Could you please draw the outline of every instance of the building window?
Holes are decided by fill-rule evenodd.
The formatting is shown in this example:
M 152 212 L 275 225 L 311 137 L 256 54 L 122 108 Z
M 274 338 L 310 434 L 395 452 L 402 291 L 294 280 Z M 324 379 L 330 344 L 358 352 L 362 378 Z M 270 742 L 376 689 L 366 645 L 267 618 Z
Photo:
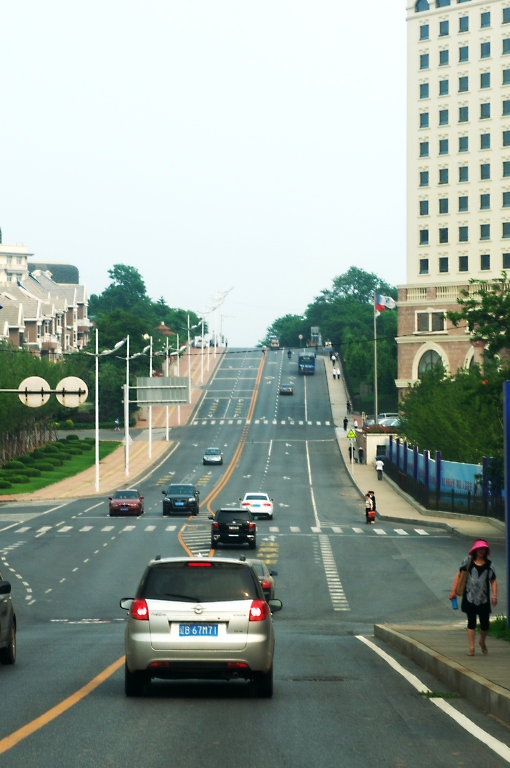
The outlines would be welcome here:
M 439 66 L 447 66 L 449 63 L 449 50 L 447 49 L 445 50 L 441 50 L 439 53 Z
M 459 137 L 459 152 L 467 152 L 469 147 L 469 143 L 468 136 L 461 136 L 463 137 Z
M 490 270 L 490 254 L 484 254 L 480 256 L 480 269 L 483 270 Z
M 490 107 L 491 107 L 490 102 L 488 103 L 482 103 L 480 106 L 480 119 L 486 119 L 490 118 L 491 114 Z
M 449 203 L 448 198 L 440 198 L 439 201 L 439 213 L 442 214 L 448 214 L 449 210 Z
M 420 85 L 420 99 L 425 99 L 429 98 L 429 84 L 427 83 L 423 83 L 421 84 Z
M 430 322 L 430 318 L 429 313 L 420 312 L 416 314 L 416 326 L 418 332 L 429 332 Z
M 502 237 L 505 238 L 510 238 L 510 222 L 503 222 L 503 230 Z
M 510 207 L 510 192 L 503 192 L 502 199 L 503 208 L 504 207 Z
M 459 272 L 467 272 L 468 270 L 468 256 L 459 256 Z
M 491 73 L 489 72 L 485 72 L 480 74 L 480 88 L 482 89 L 486 88 L 490 88 L 491 82 Z
M 503 177 L 509 177 L 510 175 L 510 162 L 508 161 L 503 161 Z
M 508 130 L 504 131 L 503 132 L 503 146 L 510 146 L 510 131 Z
M 510 69 L 504 69 L 503 72 L 503 85 L 507 85 L 510 84 Z
M 440 21 L 439 28 L 439 36 L 448 36 L 449 34 L 449 21 L 445 20 L 447 21 Z
M 435 367 L 441 363 L 441 359 L 435 350 L 430 349 L 422 355 L 418 364 L 418 377 L 420 380 L 424 373 Z
M 468 16 L 464 16 L 459 18 L 459 32 L 465 32 L 469 31 L 469 18 Z
M 487 28 L 491 26 L 491 16 L 490 11 L 486 11 L 488 12 L 482 12 L 481 15 L 481 22 L 480 27 L 483 28 Z
M 491 54 L 491 46 L 490 42 L 482 42 L 480 48 L 481 49 L 480 56 L 482 58 L 489 58 Z
M 468 242 L 468 227 L 466 226 L 459 226 L 459 242 Z
M 486 210 L 490 209 L 490 194 L 486 193 L 484 193 L 480 195 L 480 210 Z
M 449 150 L 449 140 L 447 139 L 442 139 L 440 140 L 439 141 L 439 153 L 440 155 L 444 155 L 448 154 Z
M 442 7 L 450 6 L 451 2 L 451 0 L 436 0 L 436 6 L 437 8 Z
M 429 260 L 424 258 L 419 260 L 419 274 L 428 274 L 429 272 Z
M 420 41 L 428 40 L 429 38 L 429 27 L 428 23 L 420 26 Z
M 419 12 L 429 10 L 429 4 L 428 0 L 417 0 L 415 7 L 416 12 Z
M 459 182 L 467 182 L 469 179 L 468 166 L 460 166 L 459 169 Z
M 420 174 L 420 187 L 428 187 L 429 185 L 429 172 L 427 171 L 421 171 Z
M 439 260 L 439 272 L 442 273 L 446 273 L 449 271 L 448 268 L 448 257 L 440 257 Z
M 424 332 L 426 333 L 432 331 L 434 332 L 445 331 L 445 318 L 443 312 L 434 312 L 430 313 L 426 312 L 416 312 L 416 326 L 417 332 Z
M 490 224 L 481 224 L 480 227 L 480 240 L 490 240 Z
M 487 134 L 481 134 L 480 139 L 480 149 L 490 149 L 490 133 L 485 133 Z
M 503 18 L 502 22 L 503 24 L 510 23 L 510 7 L 505 7 L 507 8 L 503 8 Z
M 420 70 L 424 70 L 429 69 L 429 54 L 421 54 L 420 57 Z
M 485 163 L 480 165 L 480 179 L 482 180 L 486 180 L 490 179 L 490 163 Z
M 441 312 L 432 312 L 431 315 L 431 323 L 432 331 L 434 332 L 445 331 L 445 315 Z
M 440 228 L 439 231 L 439 243 L 448 243 L 448 228 Z
M 458 201 L 459 205 L 458 208 L 459 212 L 467 212 L 468 210 L 468 196 L 459 196 Z
M 420 157 L 428 157 L 429 155 L 429 143 L 427 142 L 420 142 Z
M 419 235 L 419 244 L 422 245 L 428 245 L 429 243 L 429 230 L 427 229 L 425 230 L 420 230 Z
M 439 95 L 441 96 L 450 94 L 449 93 L 449 81 L 448 79 L 444 79 L 439 81 Z
M 468 46 L 462 46 L 460 47 L 459 48 L 459 62 L 467 62 L 469 59 L 469 50 Z
M 468 108 L 468 106 L 464 106 L 459 108 L 459 122 L 467 122 L 468 120 L 469 113 Z
M 510 269 L 510 253 L 504 253 L 502 254 L 503 262 L 503 269 Z
M 439 125 L 448 125 L 449 119 L 449 110 L 447 109 L 442 109 L 440 110 L 439 111 Z
M 429 214 L 429 201 L 427 200 L 420 200 L 419 203 L 420 216 L 424 216 Z
M 421 113 L 420 116 L 420 128 L 428 128 L 429 126 L 429 113 Z
M 510 53 L 510 38 L 505 38 L 507 39 L 503 39 L 503 48 L 502 53 L 505 55 Z
M 439 184 L 448 184 L 449 180 L 449 173 L 447 168 L 445 168 L 439 170 Z
M 459 92 L 468 92 L 469 80 L 468 76 L 462 76 L 460 77 L 459 78 L 459 89 L 458 87 Z

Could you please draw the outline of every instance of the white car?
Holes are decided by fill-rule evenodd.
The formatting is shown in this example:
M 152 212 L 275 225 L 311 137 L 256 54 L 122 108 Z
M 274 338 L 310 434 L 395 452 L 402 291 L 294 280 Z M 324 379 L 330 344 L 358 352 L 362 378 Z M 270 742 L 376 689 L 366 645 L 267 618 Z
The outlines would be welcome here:
M 269 519 L 273 519 L 273 500 L 266 493 L 256 492 L 249 492 L 245 494 L 244 498 L 240 499 L 242 508 L 250 511 L 256 518 L 265 517 Z

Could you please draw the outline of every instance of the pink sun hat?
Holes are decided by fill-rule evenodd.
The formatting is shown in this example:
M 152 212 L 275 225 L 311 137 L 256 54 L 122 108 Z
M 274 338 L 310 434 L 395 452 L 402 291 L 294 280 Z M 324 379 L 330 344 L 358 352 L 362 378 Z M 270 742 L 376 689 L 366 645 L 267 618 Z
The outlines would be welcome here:
M 477 540 L 473 545 L 469 551 L 469 554 L 472 555 L 477 549 L 481 548 L 485 548 L 487 549 L 487 553 L 489 556 L 490 552 L 490 548 L 488 544 L 485 540 Z

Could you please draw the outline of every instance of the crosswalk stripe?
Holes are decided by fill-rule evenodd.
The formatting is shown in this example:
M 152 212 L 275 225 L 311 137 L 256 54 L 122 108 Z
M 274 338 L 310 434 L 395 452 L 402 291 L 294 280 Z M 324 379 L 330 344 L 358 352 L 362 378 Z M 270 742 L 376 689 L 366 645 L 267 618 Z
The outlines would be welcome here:
M 290 528 L 291 532 L 296 533 L 300 533 L 300 528 L 296 526 L 290 526 Z
M 379 535 L 386 535 L 386 531 L 382 529 L 375 528 L 373 529 L 374 533 L 375 533 Z
M 144 530 L 147 531 L 151 531 L 155 530 L 156 526 L 154 525 L 147 525 Z
M 405 530 L 401 529 L 394 529 L 397 534 L 402 535 L 410 535 Z
M 311 527 L 312 532 L 317 533 L 321 533 L 321 528 L 319 527 Z
M 275 526 L 270 526 L 269 528 L 270 532 L 279 532 L 279 527 Z
M 422 529 L 415 529 L 415 530 L 419 535 L 423 535 L 425 536 L 429 535 L 428 532 Z
M 131 525 L 132 526 L 126 526 L 121 530 L 126 531 L 131 531 L 135 529 L 135 526 Z
M 358 533 L 363 533 L 363 529 L 354 527 L 353 529 L 352 527 L 353 532 Z
M 17 529 L 16 533 L 23 533 L 31 529 L 30 528 L 29 526 L 26 527 L 24 527 Z
M 106 532 L 113 530 L 114 526 L 113 525 L 109 525 L 102 528 L 101 531 Z
M 166 531 L 175 531 L 177 526 L 173 525 L 170 525 L 165 528 Z
M 72 526 L 63 526 L 57 529 L 57 533 L 67 532 L 71 530 L 74 527 Z
M 333 532 L 341 534 L 343 529 L 337 526 L 332 526 L 332 528 Z
M 85 526 L 80 529 L 80 532 L 87 532 L 91 530 L 92 530 L 93 526 Z

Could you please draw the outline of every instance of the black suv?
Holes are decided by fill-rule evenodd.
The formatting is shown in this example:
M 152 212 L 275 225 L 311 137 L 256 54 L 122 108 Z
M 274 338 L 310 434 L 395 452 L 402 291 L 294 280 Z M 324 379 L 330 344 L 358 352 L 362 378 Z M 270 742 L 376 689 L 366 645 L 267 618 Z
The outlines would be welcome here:
M 163 515 L 165 516 L 174 514 L 199 515 L 199 493 L 192 484 L 170 484 L 167 491 L 161 491 L 165 496 L 163 503 Z
M 226 508 L 218 510 L 214 516 L 208 516 L 213 522 L 211 528 L 211 548 L 215 549 L 218 543 L 242 544 L 247 543 L 250 549 L 256 549 L 256 526 L 253 515 L 247 510 L 236 508 Z
M 16 617 L 11 597 L 11 585 L 9 581 L 4 581 L 0 573 L 0 663 L 8 665 L 15 663 L 16 657 Z

